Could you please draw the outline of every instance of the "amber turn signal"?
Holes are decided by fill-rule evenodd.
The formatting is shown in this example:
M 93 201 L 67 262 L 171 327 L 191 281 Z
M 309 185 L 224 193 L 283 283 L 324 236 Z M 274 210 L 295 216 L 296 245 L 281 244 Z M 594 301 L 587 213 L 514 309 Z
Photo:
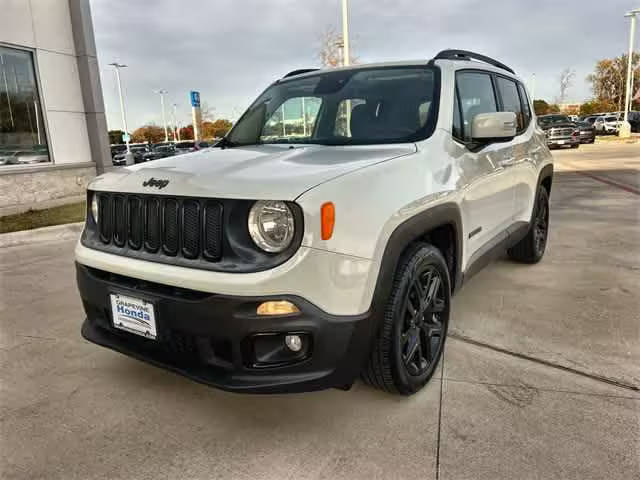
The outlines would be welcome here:
M 322 205 L 321 210 L 321 236 L 322 240 L 329 240 L 332 236 L 333 231 L 335 222 L 335 208 L 333 202 L 327 202 Z
M 282 315 L 296 313 L 300 312 L 297 306 L 290 302 L 285 300 L 280 301 L 268 301 L 261 304 L 257 307 L 257 315 Z

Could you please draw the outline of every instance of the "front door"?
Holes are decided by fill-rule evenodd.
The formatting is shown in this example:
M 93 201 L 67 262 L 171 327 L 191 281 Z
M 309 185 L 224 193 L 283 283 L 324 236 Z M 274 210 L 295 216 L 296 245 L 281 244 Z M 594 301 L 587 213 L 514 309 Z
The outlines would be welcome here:
M 462 212 L 466 245 L 463 264 L 464 268 L 473 256 L 479 254 L 505 238 L 507 228 L 512 224 L 515 208 L 515 186 L 517 182 L 512 165 L 515 159 L 514 142 L 492 143 L 476 152 L 471 151 L 463 145 L 471 140 L 471 127 L 473 117 L 478 114 L 498 111 L 499 106 L 491 75 L 486 72 L 467 70 L 456 73 L 456 86 L 457 92 L 454 102 L 454 116 L 453 137 L 460 155 L 456 155 L 461 179 L 462 201 Z

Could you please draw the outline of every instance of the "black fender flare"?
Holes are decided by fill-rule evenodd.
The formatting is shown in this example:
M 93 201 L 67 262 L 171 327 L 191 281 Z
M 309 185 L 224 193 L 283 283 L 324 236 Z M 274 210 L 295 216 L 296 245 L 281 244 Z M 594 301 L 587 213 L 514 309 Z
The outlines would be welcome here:
M 375 312 L 383 310 L 391 291 L 398 263 L 401 255 L 409 245 L 437 227 L 448 225 L 452 227 L 455 233 L 455 250 L 453 270 L 453 275 L 451 279 L 452 290 L 456 289 L 460 284 L 462 278 L 461 263 L 463 253 L 462 230 L 462 220 L 459 206 L 451 201 L 430 208 L 413 216 L 402 223 L 393 231 L 388 240 L 383 254 L 372 301 L 371 309 Z
M 368 360 L 370 351 L 384 317 L 387 301 L 391 293 L 398 263 L 402 254 L 408 246 L 435 228 L 447 225 L 452 226 L 455 233 L 455 262 L 453 266 L 454 274 L 451 279 L 452 293 L 462 284 L 461 260 L 463 255 L 462 228 L 462 222 L 461 213 L 458 205 L 452 202 L 448 202 L 430 208 L 413 216 L 397 226 L 390 236 L 384 250 L 369 311 L 369 321 L 359 337 L 360 346 L 368 349 L 362 364 L 356 367 L 362 369 Z
M 537 188 L 541 188 L 539 187 L 543 184 L 542 183 L 546 178 L 550 178 L 550 181 L 552 185 L 553 179 L 554 170 L 554 166 L 551 162 L 550 164 L 545 165 L 541 170 L 539 174 L 537 184 Z M 548 191 L 549 195 L 551 194 L 550 190 L 549 192 Z M 536 193 L 537 195 L 537 190 Z

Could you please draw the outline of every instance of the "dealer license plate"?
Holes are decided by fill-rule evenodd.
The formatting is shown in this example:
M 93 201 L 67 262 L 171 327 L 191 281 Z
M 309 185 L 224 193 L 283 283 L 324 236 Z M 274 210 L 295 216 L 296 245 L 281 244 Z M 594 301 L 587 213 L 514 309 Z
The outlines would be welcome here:
M 153 304 L 145 300 L 119 294 L 110 294 L 113 322 L 114 327 L 120 329 L 151 339 L 155 340 L 157 336 L 156 323 Z
M 565 144 L 565 140 L 558 140 L 557 143 L 558 144 L 560 145 Z

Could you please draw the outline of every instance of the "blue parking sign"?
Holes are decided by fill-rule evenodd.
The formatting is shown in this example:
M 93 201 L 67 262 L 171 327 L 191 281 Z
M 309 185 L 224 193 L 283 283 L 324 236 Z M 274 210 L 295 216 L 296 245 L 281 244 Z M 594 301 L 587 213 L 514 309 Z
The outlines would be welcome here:
M 200 96 L 199 92 L 195 91 L 191 91 L 190 94 L 191 101 L 191 105 L 194 107 L 200 107 Z

